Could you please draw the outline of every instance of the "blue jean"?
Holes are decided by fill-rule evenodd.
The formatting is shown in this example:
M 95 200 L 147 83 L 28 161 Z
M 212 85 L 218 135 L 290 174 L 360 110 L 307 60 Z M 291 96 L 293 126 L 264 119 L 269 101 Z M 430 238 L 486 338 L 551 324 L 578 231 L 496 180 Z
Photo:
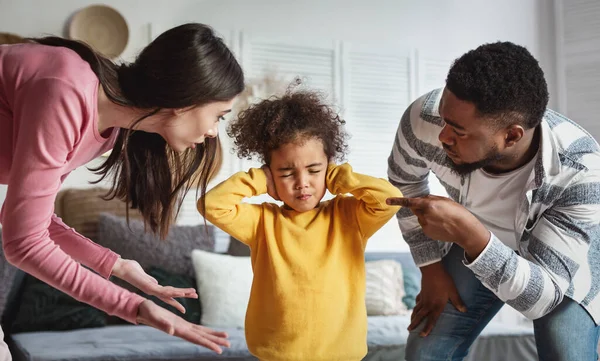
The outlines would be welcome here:
M 424 326 L 424 322 L 409 334 L 406 350 L 406 361 L 451 361 L 462 360 L 466 357 L 470 347 L 479 334 L 504 304 L 478 280 L 471 271 L 462 264 L 464 251 L 455 244 L 448 254 L 442 261 L 447 271 L 453 279 L 460 295 L 468 310 L 463 314 L 447 303 L 432 332 L 426 337 L 420 337 L 419 333 Z M 600 326 L 596 326 L 593 320 L 584 308 L 577 303 L 565 297 L 562 303 L 548 315 L 534 321 L 534 329 L 539 361 L 594 361 L 598 359 L 597 348 L 600 331 Z

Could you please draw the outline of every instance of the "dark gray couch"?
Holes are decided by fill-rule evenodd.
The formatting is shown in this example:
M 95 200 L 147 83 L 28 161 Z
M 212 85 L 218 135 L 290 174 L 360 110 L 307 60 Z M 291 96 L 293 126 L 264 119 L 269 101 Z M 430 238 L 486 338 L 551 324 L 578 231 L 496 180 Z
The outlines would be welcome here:
M 76 361 L 141 360 L 147 361 L 170 360 L 229 360 L 233 361 L 256 360 L 247 350 L 243 329 L 224 329 L 229 335 L 232 346 L 221 355 L 145 326 L 124 325 L 56 332 L 11 333 L 10 326 L 20 304 L 24 274 L 7 263 L 0 249 L 0 305 L 8 298 L 8 304 L 2 315 L 2 325 L 15 360 L 40 361 Z M 491 324 L 476 342 L 467 361 L 483 360 L 492 361 L 535 360 L 535 342 L 530 329 Z M 99 202 L 98 196 L 102 191 L 93 189 L 59 194 L 55 209 L 65 222 L 92 239 L 96 240 L 98 213 L 107 211 L 119 215 L 123 215 L 123 208 L 114 203 Z M 371 361 L 400 361 L 404 359 L 404 347 L 409 333 L 405 330 L 410 322 L 410 316 L 384 316 L 368 318 L 368 354 L 365 359 Z M 404 267 L 405 283 L 420 284 L 420 273 L 408 253 L 366 253 L 366 260 L 394 259 Z M 140 257 L 125 255 L 141 261 Z M 169 257 L 178 256 L 172 252 Z M 122 254 L 123 250 L 114 249 Z M 139 251 L 130 249 L 134 253 Z
M 229 334 L 232 347 L 225 350 L 222 355 L 217 355 L 208 350 L 145 326 L 120 325 L 98 328 L 59 332 L 38 332 L 13 334 L 7 329 L 7 339 L 16 361 L 87 361 L 132 360 L 154 361 L 175 360 L 181 361 L 204 360 L 257 361 L 249 353 L 246 346 L 243 329 L 223 329 Z M 508 327 L 504 325 L 491 323 L 484 331 L 481 337 L 475 342 L 467 361 L 486 360 L 491 361 L 536 360 L 535 343 L 531 330 L 525 327 Z M 377 316 L 368 318 L 368 354 L 364 360 L 369 361 L 399 361 L 404 360 L 405 345 L 408 334 L 406 330 L 410 320 L 410 316 Z M 368 260 L 383 259 L 394 259 L 400 262 L 407 268 L 415 267 L 409 255 L 402 253 L 371 253 L 366 255 Z M 10 297 L 11 304 L 4 314 L 4 320 L 8 322 L 19 302 L 20 281 L 23 277 L 23 273 L 18 271 Z
M 19 304 L 20 291 L 25 273 L 17 271 L 9 299 L 9 305 L 3 316 L 7 338 L 15 360 L 40 361 L 69 361 L 82 360 L 97 361 L 120 360 L 143 360 L 147 361 L 172 360 L 257 360 L 249 354 L 246 346 L 243 329 L 224 329 L 230 336 L 231 348 L 225 350 L 222 355 L 217 355 L 208 350 L 145 326 L 122 325 L 60 332 L 38 332 L 11 334 L 10 324 Z M 400 360 L 403 354 L 403 345 L 407 336 L 408 316 L 386 316 L 384 317 L 369 317 L 369 328 L 368 337 L 369 353 L 365 360 Z M 413 270 L 408 274 L 417 275 L 418 271 L 407 253 L 369 253 L 366 260 L 387 259 L 394 259 Z

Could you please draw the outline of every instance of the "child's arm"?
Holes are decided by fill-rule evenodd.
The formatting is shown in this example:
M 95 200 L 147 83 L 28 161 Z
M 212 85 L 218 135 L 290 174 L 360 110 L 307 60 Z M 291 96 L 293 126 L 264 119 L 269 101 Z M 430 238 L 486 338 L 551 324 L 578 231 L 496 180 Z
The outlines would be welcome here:
M 202 198 L 198 201 L 197 206 L 198 210 L 208 221 L 247 245 L 252 246 L 254 242 L 261 217 L 262 209 L 260 205 L 241 203 L 244 198 L 251 197 L 263 194 L 267 192 L 267 180 L 264 170 L 251 168 L 248 172 L 238 172 L 206 193 L 205 198 L 206 209 L 204 213 L 202 209 Z
M 360 232 L 364 239 L 368 239 L 397 213 L 400 207 L 387 205 L 385 200 L 389 197 L 402 197 L 401 192 L 386 180 L 353 172 L 352 168 L 348 163 L 338 166 L 331 164 L 328 166 L 326 181 L 328 190 L 334 195 L 342 195 L 350 192 L 354 197 L 349 197 L 343 200 L 339 203 L 345 208 L 342 212 L 350 217 L 349 221 L 357 224 Z

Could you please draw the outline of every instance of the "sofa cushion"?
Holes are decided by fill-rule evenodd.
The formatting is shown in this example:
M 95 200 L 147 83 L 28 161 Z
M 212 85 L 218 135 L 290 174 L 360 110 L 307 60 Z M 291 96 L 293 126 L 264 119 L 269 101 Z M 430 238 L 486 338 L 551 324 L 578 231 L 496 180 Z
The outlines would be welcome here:
M 414 262 L 410 253 L 408 252 L 367 252 L 365 255 L 365 261 L 386 260 L 393 260 L 397 262 L 402 266 L 405 295 L 403 301 L 408 309 L 413 309 L 416 303 L 416 297 L 420 290 L 421 275 L 420 271 Z
M 145 298 L 149 298 L 160 306 L 165 308 L 192 323 L 199 324 L 201 315 L 201 304 L 198 299 L 190 298 L 175 298 L 175 300 L 182 304 L 186 311 L 184 315 L 174 307 L 166 303 L 155 296 L 151 296 L 139 291 L 137 292 Z M 166 285 L 179 288 L 196 288 L 196 282 L 193 277 L 182 274 L 174 274 L 158 267 L 152 267 L 146 271 L 148 274 L 157 280 L 160 285 Z
M 32 361 L 102 361 L 115 360 L 148 361 L 206 361 L 219 359 L 234 361 L 258 361 L 249 352 L 246 345 L 243 329 L 224 329 L 231 344 L 231 348 L 223 348 L 223 354 L 219 355 L 210 350 L 146 326 L 125 325 L 127 326 L 109 326 L 101 328 L 59 332 L 46 332 L 24 333 L 11 335 L 14 346 L 13 356 L 15 360 Z
M 0 227 L 0 316 L 3 316 L 6 308 L 9 302 L 8 298 L 11 293 L 13 286 L 14 280 L 17 273 L 18 269 L 8 262 L 5 257 L 3 252 L 2 241 L 2 230 Z
M 201 225 L 190 226 L 178 225 L 172 226 L 165 240 L 160 240 L 158 236 L 145 231 L 143 222 L 138 220 L 130 220 L 129 226 L 125 218 L 109 214 L 100 214 L 98 228 L 98 244 L 108 248 L 119 254 L 124 258 L 137 260 L 143 268 L 158 267 L 170 273 L 194 277 L 194 273 L 191 258 L 192 249 L 199 249 L 214 252 L 214 227 Z
M 97 242 L 99 217 L 103 213 L 110 213 L 117 216 L 125 217 L 127 209 L 125 203 L 118 199 L 104 200 L 103 196 L 109 191 L 105 188 L 96 187 L 85 189 L 67 189 L 60 192 L 57 197 L 55 203 L 55 213 L 62 218 L 63 222 L 74 229 L 81 234 Z M 141 214 L 136 210 L 130 210 L 129 215 L 130 219 L 141 219 Z
M 192 259 L 196 275 L 197 287 L 202 308 L 201 324 L 213 327 L 244 327 L 246 310 L 248 304 L 253 277 L 251 262 L 249 257 L 238 257 L 207 252 L 195 249 L 192 253 Z
M 223 329 L 229 336 L 231 347 L 222 349 L 224 354 L 217 356 L 214 352 L 146 326 L 108 326 L 103 328 L 62 332 L 43 332 L 15 334 L 11 336 L 15 346 L 13 356 L 15 360 L 38 361 L 93 361 L 118 360 L 161 361 L 166 360 L 189 361 L 218 360 L 241 361 L 257 361 L 248 351 L 244 336 L 244 330 L 233 328 Z M 483 331 L 481 335 L 474 343 L 465 361 L 478 361 L 537 360 L 535 353 L 535 340 L 532 328 L 520 327 L 491 322 Z M 373 316 L 368 318 L 368 329 L 367 342 L 369 351 L 363 361 L 404 360 L 406 341 L 408 337 L 407 327 L 410 323 L 410 316 Z
M 233 237 L 230 237 L 227 253 L 229 255 L 241 257 L 249 257 L 251 252 L 249 246 L 241 242 Z
M 102 327 L 106 325 L 106 313 L 79 301 L 30 275 L 26 275 L 19 307 L 11 328 L 12 333 L 43 331 L 58 331 Z
M 403 302 L 403 297 L 405 296 L 402 269 L 401 265 L 395 261 L 391 260 L 381 260 L 377 261 L 365 262 L 366 284 L 366 293 L 365 297 L 367 312 L 367 316 L 377 316 L 400 315 L 408 314 L 408 310 L 406 306 Z

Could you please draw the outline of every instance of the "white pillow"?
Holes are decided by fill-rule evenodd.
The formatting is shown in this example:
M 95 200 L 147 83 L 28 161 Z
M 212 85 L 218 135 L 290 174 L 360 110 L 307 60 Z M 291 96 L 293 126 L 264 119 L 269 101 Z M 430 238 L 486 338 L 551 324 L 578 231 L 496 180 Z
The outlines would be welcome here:
M 366 295 L 365 299 L 368 316 L 404 315 L 410 314 L 402 300 L 405 295 L 403 276 L 401 265 L 397 262 L 392 260 L 367 261 L 365 265 L 366 275 Z
M 253 276 L 250 257 L 239 257 L 197 250 L 193 250 L 191 256 L 195 274 L 202 311 L 201 324 L 212 327 L 244 327 L 245 315 L 249 299 Z

